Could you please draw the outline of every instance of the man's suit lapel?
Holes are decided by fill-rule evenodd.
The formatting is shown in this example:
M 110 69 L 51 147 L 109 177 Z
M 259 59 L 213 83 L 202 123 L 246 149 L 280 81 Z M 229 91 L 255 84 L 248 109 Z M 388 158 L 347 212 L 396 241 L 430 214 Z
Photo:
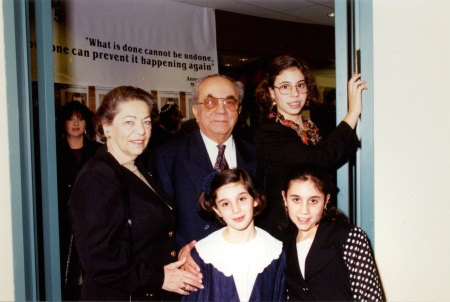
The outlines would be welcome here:
M 236 151 L 237 166 L 240 167 L 241 167 L 245 166 L 248 162 L 252 160 L 251 155 L 245 147 L 245 146 L 240 139 L 234 139 Z
M 248 145 L 244 144 L 244 142 L 238 138 L 234 138 L 236 153 L 237 166 L 245 168 L 248 171 L 254 176 L 256 176 L 256 154 L 252 153 L 251 148 L 249 149 Z
M 186 170 L 190 177 L 192 181 L 195 185 L 199 192 L 201 188 L 203 183 L 204 178 L 210 173 L 214 171 L 213 167 L 211 163 L 204 143 L 199 130 L 196 130 L 191 136 L 189 150 L 188 148 L 189 155 L 185 158 L 183 160 Z

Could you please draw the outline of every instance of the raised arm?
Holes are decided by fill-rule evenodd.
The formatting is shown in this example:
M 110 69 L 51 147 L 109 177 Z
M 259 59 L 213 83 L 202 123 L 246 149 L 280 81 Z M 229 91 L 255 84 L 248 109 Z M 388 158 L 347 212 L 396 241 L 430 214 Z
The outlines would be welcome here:
M 348 114 L 344 117 L 343 121 L 349 124 L 352 129 L 355 128 L 359 117 L 362 111 L 362 90 L 367 90 L 368 88 L 364 85 L 366 81 L 360 79 L 361 74 L 356 74 L 348 81 Z

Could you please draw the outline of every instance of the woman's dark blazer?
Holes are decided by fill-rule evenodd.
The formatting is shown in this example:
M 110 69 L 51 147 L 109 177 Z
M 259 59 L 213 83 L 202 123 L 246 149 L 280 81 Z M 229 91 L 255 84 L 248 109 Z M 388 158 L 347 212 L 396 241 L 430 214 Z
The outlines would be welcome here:
M 296 246 L 297 233 L 294 234 L 286 248 L 287 256 L 287 262 L 285 271 L 287 296 L 289 301 L 382 301 L 382 291 L 369 243 L 365 234 L 360 228 L 345 222 L 331 221 L 322 221 L 319 225 L 314 239 L 305 262 L 305 278 L 301 275 Z
M 305 280 L 300 271 L 296 246 L 296 234 L 292 237 L 287 249 L 287 263 L 285 271 L 287 293 L 290 301 L 353 301 L 353 300 L 348 270 L 343 259 L 343 246 L 352 227 L 350 224 L 340 224 L 325 222 L 321 222 L 305 262 L 306 273 Z
M 290 236 L 278 229 L 279 221 L 285 219 L 285 211 L 281 193 L 284 184 L 285 178 L 289 171 L 294 165 L 304 163 L 316 164 L 324 167 L 335 168 L 346 161 L 351 153 L 355 152 L 359 144 L 359 142 L 354 130 L 345 122 L 341 122 L 334 131 L 316 145 L 305 145 L 294 130 L 275 121 L 275 119 L 270 119 L 259 128 L 255 136 L 255 145 L 258 157 L 257 166 L 257 175 L 261 186 L 265 188 L 266 197 L 268 201 L 267 206 L 262 215 L 256 218 L 256 225 L 264 229 L 278 239 L 286 243 Z
M 74 186 L 68 207 L 74 231 L 74 239 L 84 273 L 82 288 L 82 300 L 176 300 L 176 296 L 161 290 L 164 279 L 164 266 L 177 260 L 175 249 L 175 216 L 172 209 L 172 203 L 148 173 L 140 162 L 136 159 L 136 166 L 157 193 L 152 190 L 132 172 L 120 165 L 108 151 L 106 145 L 99 149 L 95 157 L 89 160 L 81 170 Z

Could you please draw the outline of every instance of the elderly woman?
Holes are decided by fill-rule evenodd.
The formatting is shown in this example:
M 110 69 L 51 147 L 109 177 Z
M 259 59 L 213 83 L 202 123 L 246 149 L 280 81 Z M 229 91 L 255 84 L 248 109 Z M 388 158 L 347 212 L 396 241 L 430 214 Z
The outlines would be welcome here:
M 97 154 L 82 168 L 75 183 L 69 203 L 69 211 L 73 227 L 75 243 L 84 273 L 82 288 L 82 300 L 179 300 L 177 293 L 183 295 L 202 287 L 200 277 L 178 268 L 185 263 L 185 259 L 178 261 L 175 245 L 175 215 L 172 203 L 136 158 L 145 150 L 149 140 L 151 131 L 151 120 L 157 116 L 156 103 L 148 93 L 141 89 L 123 85 L 114 89 L 107 94 L 97 111 L 94 121 L 97 134 L 106 144 L 98 150 Z

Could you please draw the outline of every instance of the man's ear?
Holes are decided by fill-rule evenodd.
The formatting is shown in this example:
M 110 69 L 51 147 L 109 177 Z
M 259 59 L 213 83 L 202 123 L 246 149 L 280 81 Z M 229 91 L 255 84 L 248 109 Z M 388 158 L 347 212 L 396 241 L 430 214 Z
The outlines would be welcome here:
M 194 104 L 193 106 L 192 104 L 192 110 L 195 116 L 197 121 L 198 121 L 197 117 L 198 113 L 198 106 L 199 106 L 198 104 Z

